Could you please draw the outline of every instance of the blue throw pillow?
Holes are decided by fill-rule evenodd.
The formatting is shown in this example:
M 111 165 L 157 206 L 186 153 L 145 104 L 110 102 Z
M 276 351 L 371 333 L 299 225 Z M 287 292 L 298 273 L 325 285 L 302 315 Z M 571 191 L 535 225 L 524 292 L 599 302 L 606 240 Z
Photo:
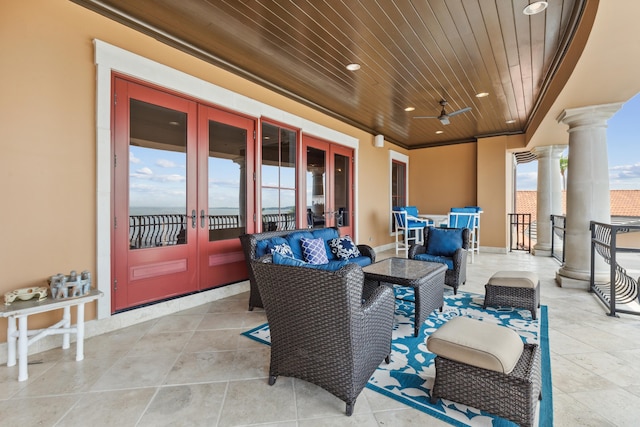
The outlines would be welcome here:
M 328 259 L 325 247 L 325 244 L 322 238 L 313 239 L 303 238 L 302 237 L 301 242 L 304 259 L 307 262 L 313 264 L 328 264 Z
M 265 239 L 261 240 L 256 243 L 256 259 L 268 254 L 272 253 L 275 246 L 280 245 L 287 242 L 286 238 L 280 237 L 271 237 L 273 238 Z
M 301 238 L 311 238 L 315 237 L 310 232 L 306 231 L 299 231 L 297 232 L 293 232 L 286 236 L 286 240 L 291 248 L 295 258 L 300 260 L 304 259 L 303 253 L 301 245 Z
M 338 238 L 339 234 L 337 229 L 330 227 L 322 228 L 313 230 L 312 234 L 314 238 L 322 238 L 325 244 L 325 248 L 327 255 L 329 259 L 337 259 L 332 252 L 329 246 L 329 241 L 334 238 Z
M 283 243 L 275 245 L 274 246 L 271 250 L 271 253 L 278 253 L 286 257 L 293 258 L 294 258 L 294 255 L 291 249 L 291 248 L 287 242 L 283 242 Z
M 333 254 L 339 259 L 347 260 L 358 257 L 361 255 L 356 245 L 351 238 L 347 234 L 347 236 L 335 238 L 329 241 L 329 245 Z
M 431 255 L 451 257 L 454 255 L 457 249 L 461 248 L 463 243 L 462 234 L 463 229 L 449 229 L 429 227 L 428 238 L 426 250 L 426 253 Z

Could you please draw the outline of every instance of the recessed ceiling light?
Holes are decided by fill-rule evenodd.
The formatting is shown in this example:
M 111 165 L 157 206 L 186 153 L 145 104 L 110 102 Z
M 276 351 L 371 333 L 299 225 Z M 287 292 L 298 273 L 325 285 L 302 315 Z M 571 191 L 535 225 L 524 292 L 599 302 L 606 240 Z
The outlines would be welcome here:
M 516 122 L 516 120 L 514 119 L 509 119 L 511 120 L 506 120 L 506 122 L 504 123 L 511 124 L 512 124 Z
M 547 8 L 548 4 L 546 1 L 534 1 L 534 2 L 530 4 L 523 9 L 523 13 L 526 15 L 532 15 L 537 14 L 543 11 Z
M 404 110 L 404 111 L 409 112 L 414 111 L 415 109 L 415 107 L 408 106 L 410 107 L 406 107 Z
M 474 95 L 478 98 L 486 97 L 490 94 L 487 92 L 481 92 Z
M 360 64 L 356 63 L 351 63 L 346 66 L 347 70 L 354 71 L 356 71 L 360 69 L 361 68 Z
M 171 121 L 170 120 L 169 125 L 174 126 L 178 126 L 180 123 L 176 121 Z
M 434 133 L 439 134 L 441 134 L 445 132 L 441 130 L 440 130 L 439 130 Z

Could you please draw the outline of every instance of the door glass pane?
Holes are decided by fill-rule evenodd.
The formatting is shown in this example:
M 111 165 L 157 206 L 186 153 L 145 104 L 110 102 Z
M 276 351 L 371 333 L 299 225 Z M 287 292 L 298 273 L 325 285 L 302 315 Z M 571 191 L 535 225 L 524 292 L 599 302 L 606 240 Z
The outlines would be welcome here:
M 262 231 L 289 230 L 296 228 L 296 199 L 295 195 L 296 173 L 296 147 L 297 135 L 294 131 L 266 123 L 262 124 L 262 162 L 261 169 L 262 191 Z
M 351 209 L 349 203 L 349 191 L 350 187 L 349 183 L 350 171 L 350 158 L 342 155 L 336 154 L 334 160 L 335 165 L 334 176 L 334 207 L 335 225 L 339 227 L 350 226 Z
M 215 241 L 236 238 L 246 232 L 246 169 L 247 130 L 222 123 L 210 121 L 209 126 L 208 184 L 208 215 L 209 241 Z
M 312 147 L 307 147 L 306 183 L 307 217 L 308 226 L 314 228 L 321 228 L 325 226 L 325 216 L 326 172 L 326 152 Z
M 186 243 L 186 178 L 187 114 L 159 106 L 137 100 L 131 98 L 130 107 L 129 171 L 129 243 L 131 249 L 137 249 L 166 246 Z

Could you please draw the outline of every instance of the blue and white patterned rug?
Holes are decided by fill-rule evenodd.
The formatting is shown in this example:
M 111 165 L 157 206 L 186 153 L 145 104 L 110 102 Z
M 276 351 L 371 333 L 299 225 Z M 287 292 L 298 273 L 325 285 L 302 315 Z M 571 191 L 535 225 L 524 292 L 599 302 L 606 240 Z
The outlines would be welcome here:
M 396 301 L 396 318 L 393 331 L 391 360 L 388 365 L 383 362 L 374 373 L 366 387 L 456 426 L 480 426 L 503 427 L 517 425 L 512 422 L 477 409 L 450 401 L 441 399 L 435 404 L 431 404 L 429 395 L 435 377 L 434 354 L 429 352 L 426 347 L 426 338 L 449 319 L 459 316 L 469 317 L 509 327 L 517 332 L 526 343 L 537 343 L 541 346 L 543 383 L 542 388 L 543 399 L 540 403 L 539 426 L 553 426 L 553 420 L 551 376 L 546 305 L 542 306 L 537 320 L 532 320 L 529 310 L 489 307 L 485 310 L 482 306 L 484 296 L 470 293 L 460 292 L 454 296 L 451 290 L 446 290 L 443 312 L 436 310 L 428 317 L 420 331 L 420 337 L 413 337 L 413 324 L 414 308 L 411 302 Z M 243 333 L 243 335 L 268 345 L 270 341 L 268 323 Z M 396 287 L 396 296 L 410 301 L 413 297 L 411 289 Z

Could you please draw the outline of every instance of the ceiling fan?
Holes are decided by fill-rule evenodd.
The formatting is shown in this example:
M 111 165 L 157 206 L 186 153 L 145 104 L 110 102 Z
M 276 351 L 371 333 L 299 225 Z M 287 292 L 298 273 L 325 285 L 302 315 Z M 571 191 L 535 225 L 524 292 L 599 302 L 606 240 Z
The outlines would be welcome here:
M 472 107 L 466 107 L 456 111 L 449 113 L 448 114 L 445 110 L 446 105 L 448 104 L 446 100 L 442 99 L 439 103 L 442 107 L 441 111 L 440 116 L 414 116 L 413 119 L 434 118 L 439 119 L 442 124 L 446 125 L 450 124 L 449 118 L 456 115 L 470 111 L 471 111 Z

